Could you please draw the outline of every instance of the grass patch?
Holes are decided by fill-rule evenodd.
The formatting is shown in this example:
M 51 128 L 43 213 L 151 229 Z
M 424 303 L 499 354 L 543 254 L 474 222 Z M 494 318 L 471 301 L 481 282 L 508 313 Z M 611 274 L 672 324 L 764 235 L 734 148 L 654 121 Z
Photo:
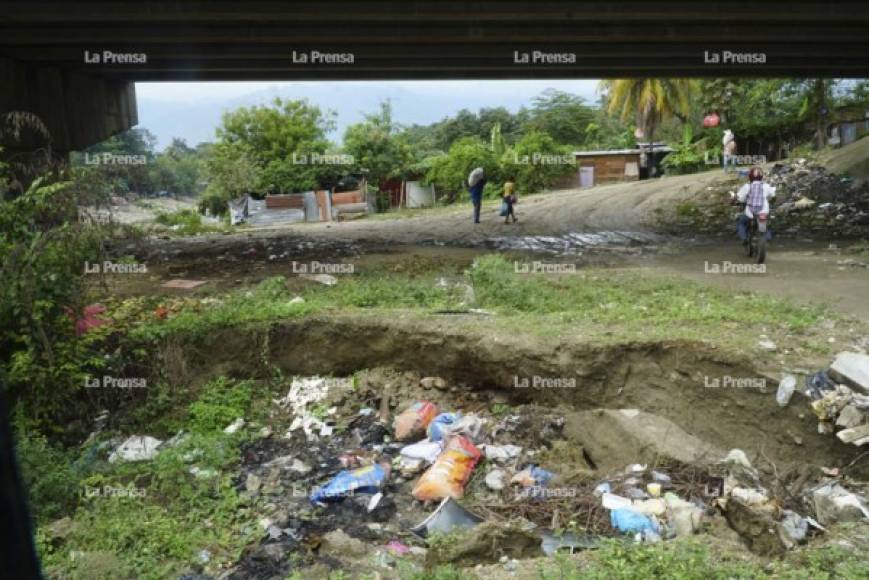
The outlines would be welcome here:
M 240 454 L 239 448 L 246 438 L 245 434 L 225 435 L 219 429 L 206 433 L 191 432 L 178 446 L 162 450 L 155 459 L 145 462 L 110 464 L 102 460 L 90 462 L 88 475 L 82 478 L 76 492 L 80 495 L 78 508 L 71 517 L 71 531 L 62 542 L 53 537 L 46 527 L 37 529 L 37 545 L 47 575 L 77 578 L 162 578 L 176 576 L 186 569 L 216 572 L 220 565 L 235 561 L 259 530 L 233 486 L 232 476 Z M 224 408 L 227 416 L 235 411 L 233 395 L 222 406 L 209 398 L 216 384 L 201 397 L 209 401 L 212 410 Z M 218 413 L 208 413 L 202 427 L 216 425 Z M 197 477 L 189 471 L 195 465 L 205 476 Z M 203 422 L 191 405 L 191 415 Z M 207 562 L 199 556 L 207 549 Z M 44 473 L 48 466 L 43 466 L 38 472 Z
M 188 236 L 220 231 L 224 230 L 224 227 L 204 223 L 200 214 L 194 210 L 188 209 L 183 209 L 170 213 L 161 212 L 156 215 L 154 220 L 155 224 L 162 226 L 182 236 Z

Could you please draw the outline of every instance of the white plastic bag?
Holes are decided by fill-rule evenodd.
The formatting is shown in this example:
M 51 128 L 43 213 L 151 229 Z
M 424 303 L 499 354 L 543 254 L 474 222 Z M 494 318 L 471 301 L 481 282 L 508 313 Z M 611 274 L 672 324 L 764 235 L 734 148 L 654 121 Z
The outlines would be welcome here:
M 787 406 L 794 392 L 796 385 L 796 377 L 790 374 L 785 373 L 779 384 L 776 396 L 776 400 L 779 406 L 783 407 Z

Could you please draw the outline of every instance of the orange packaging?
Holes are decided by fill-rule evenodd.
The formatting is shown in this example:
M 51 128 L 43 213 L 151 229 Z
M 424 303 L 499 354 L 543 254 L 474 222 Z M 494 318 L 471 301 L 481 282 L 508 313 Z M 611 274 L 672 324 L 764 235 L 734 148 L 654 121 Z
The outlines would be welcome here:
M 481 458 L 482 452 L 466 437 L 458 435 L 449 438 L 444 451 L 440 454 L 435 462 L 421 477 L 415 486 L 412 492 L 413 497 L 421 501 L 440 500 L 448 497 L 459 499 L 463 497 L 464 489 L 475 467 Z
M 430 402 L 424 401 L 420 401 L 413 404 L 396 418 L 394 424 L 396 440 L 402 441 L 424 436 L 425 431 L 429 424 L 439 412 L 437 406 Z

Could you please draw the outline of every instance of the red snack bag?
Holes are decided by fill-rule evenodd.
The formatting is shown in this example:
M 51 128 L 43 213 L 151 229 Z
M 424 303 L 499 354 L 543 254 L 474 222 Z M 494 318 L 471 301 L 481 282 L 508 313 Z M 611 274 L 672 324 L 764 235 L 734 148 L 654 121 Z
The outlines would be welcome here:
M 396 418 L 394 424 L 396 440 L 402 441 L 417 438 L 424 436 L 427 427 L 438 413 L 438 407 L 430 402 L 424 401 L 420 401 L 413 404 Z
M 482 455 L 481 451 L 465 436 L 457 435 L 449 438 L 444 451 L 438 457 L 434 464 L 423 474 L 413 489 L 412 494 L 416 499 L 424 501 L 443 499 L 449 497 L 456 499 L 463 497 L 464 489 L 475 467 Z

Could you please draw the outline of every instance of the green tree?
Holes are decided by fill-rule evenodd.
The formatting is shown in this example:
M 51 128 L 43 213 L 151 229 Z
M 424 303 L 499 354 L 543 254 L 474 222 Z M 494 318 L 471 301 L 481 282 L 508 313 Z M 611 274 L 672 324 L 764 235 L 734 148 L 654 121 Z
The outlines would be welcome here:
M 571 147 L 559 144 L 549 135 L 540 131 L 532 131 L 524 136 L 501 158 L 503 171 L 506 177 L 514 177 L 518 191 L 525 193 L 539 192 L 549 187 L 559 178 L 569 173 L 576 171 L 575 161 Z
M 693 81 L 685 79 L 622 79 L 602 81 L 602 88 L 606 91 L 608 102 L 607 108 L 609 113 L 618 113 L 623 122 L 634 116 L 638 127 L 642 128 L 645 138 L 649 141 L 650 153 L 654 142 L 655 133 L 662 121 L 674 115 L 685 121 L 690 111 L 691 101 L 697 88 Z M 654 174 L 654 157 L 649 155 L 649 173 Z
M 500 179 L 500 168 L 499 161 L 490 148 L 481 138 L 475 136 L 460 138 L 452 145 L 447 153 L 432 158 L 429 162 L 430 168 L 426 175 L 426 181 L 434 184 L 438 189 L 447 193 L 455 200 L 462 192 L 467 193 L 467 179 L 471 171 L 477 167 L 482 167 L 485 171 L 487 180 L 494 183 Z
M 585 130 L 590 122 L 594 119 L 594 112 L 591 107 L 586 105 L 584 99 L 576 95 L 554 89 L 548 89 L 533 100 L 529 118 L 526 124 L 526 131 L 531 130 L 541 131 L 547 134 L 559 144 L 577 146 L 585 140 Z
M 366 170 L 369 182 L 377 186 L 386 179 L 403 176 L 413 159 L 410 147 L 400 134 L 398 125 L 393 121 L 390 102 L 386 101 L 381 103 L 379 113 L 365 115 L 364 120 L 347 128 L 344 137 L 344 150 L 353 157 L 354 164 L 360 169 Z
M 247 190 L 260 193 L 302 191 L 315 187 L 321 173 L 332 171 L 322 164 L 312 164 L 311 160 L 316 156 L 325 154 L 331 145 L 325 135 L 334 128 L 334 113 L 325 114 L 317 107 L 304 100 L 286 101 L 276 98 L 270 106 L 243 107 L 224 114 L 221 125 L 217 130 L 218 144 L 234 147 L 241 147 L 247 161 L 255 164 L 253 170 L 244 169 L 240 163 L 230 174 L 235 176 L 256 174 L 256 183 Z M 221 186 L 222 190 L 233 189 L 237 184 L 228 183 Z M 221 172 L 212 167 L 211 177 L 220 176 Z M 217 152 L 217 158 L 222 158 L 224 152 Z

